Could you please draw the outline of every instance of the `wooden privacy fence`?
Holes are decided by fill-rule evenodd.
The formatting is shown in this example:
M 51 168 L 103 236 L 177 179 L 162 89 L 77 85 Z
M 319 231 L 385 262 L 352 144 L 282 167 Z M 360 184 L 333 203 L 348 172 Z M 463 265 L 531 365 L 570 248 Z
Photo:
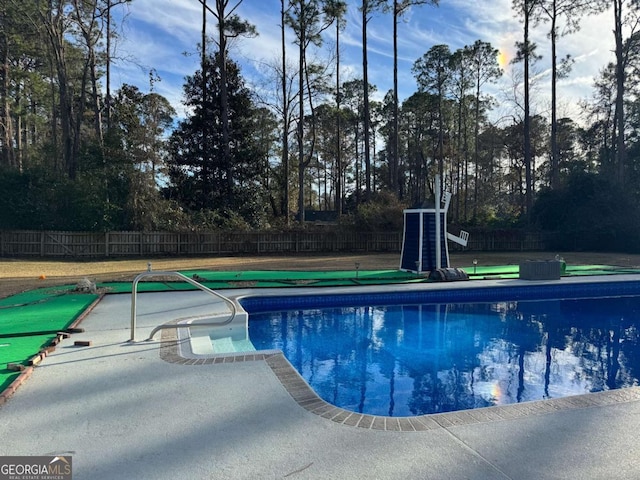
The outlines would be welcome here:
M 184 233 L 162 232 L 71 232 L 49 231 L 0 231 L 0 256 L 21 257 L 57 257 L 84 258 L 183 255 L 187 256 L 206 255 L 268 254 L 351 252 L 400 252 L 402 247 L 402 232 L 348 232 L 331 229 L 324 231 L 294 232 L 192 232 Z M 465 249 L 449 242 L 450 251 L 468 250 L 477 251 L 505 251 L 546 250 L 550 237 L 541 232 L 507 231 L 472 231 L 468 245 Z

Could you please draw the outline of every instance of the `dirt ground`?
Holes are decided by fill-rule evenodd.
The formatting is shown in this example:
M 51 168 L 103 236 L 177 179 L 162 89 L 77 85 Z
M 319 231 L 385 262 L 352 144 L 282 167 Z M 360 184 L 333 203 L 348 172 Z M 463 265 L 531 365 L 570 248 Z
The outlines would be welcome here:
M 379 270 L 398 269 L 400 260 L 400 253 L 372 254 L 262 256 L 210 257 L 200 257 L 178 258 L 174 257 L 83 261 L 28 259 L 0 259 L 0 298 L 34 288 L 66 284 L 74 284 L 85 278 L 95 281 L 130 281 L 138 274 L 147 270 L 147 264 L 151 263 L 153 270 L 168 271 L 195 269 L 224 270 L 232 271 L 243 270 L 302 270 L 311 271 L 334 270 L 355 270 L 357 263 L 360 270 Z M 451 266 L 463 267 L 472 265 L 474 259 L 478 259 L 478 265 L 500 265 L 517 264 L 521 261 L 529 259 L 554 259 L 555 252 L 506 252 L 500 253 L 466 252 L 450 254 Z M 633 267 L 640 267 L 640 255 L 608 253 L 573 252 L 558 252 L 570 264 L 600 264 Z

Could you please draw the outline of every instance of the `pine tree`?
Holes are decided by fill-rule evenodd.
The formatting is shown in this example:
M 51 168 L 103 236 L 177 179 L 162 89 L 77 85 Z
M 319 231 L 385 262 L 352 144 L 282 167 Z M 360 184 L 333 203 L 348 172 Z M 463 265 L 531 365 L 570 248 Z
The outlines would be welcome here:
M 214 216 L 223 222 L 235 213 L 252 225 L 260 224 L 267 203 L 262 201 L 264 197 L 259 175 L 261 163 L 269 146 L 260 142 L 259 125 L 253 120 L 257 110 L 249 90 L 242 79 L 238 65 L 228 58 L 226 63 L 228 119 L 231 126 L 228 145 L 224 145 L 225 131 L 223 133 L 221 99 L 221 74 L 216 54 L 207 58 L 207 97 L 203 103 L 202 70 L 188 77 L 184 86 L 185 104 L 194 112 L 177 126 L 169 140 L 168 174 L 170 183 L 166 191 L 171 198 L 178 201 L 187 210 L 193 212 L 216 212 Z M 202 129 L 203 121 L 209 121 L 209 129 Z M 203 131 L 208 133 L 203 139 Z M 229 182 L 229 173 L 233 181 Z

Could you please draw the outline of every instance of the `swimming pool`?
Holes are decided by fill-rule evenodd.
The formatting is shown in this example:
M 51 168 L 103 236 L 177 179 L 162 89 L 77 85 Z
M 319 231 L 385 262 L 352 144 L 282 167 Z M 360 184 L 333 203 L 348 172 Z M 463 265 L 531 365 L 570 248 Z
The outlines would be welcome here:
M 248 297 L 241 303 L 249 313 L 249 338 L 258 350 L 279 349 L 321 398 L 332 404 L 354 412 L 390 416 L 409 416 L 469 409 L 566 396 L 637 385 L 640 374 L 640 356 L 637 319 L 640 309 L 640 282 L 609 282 L 574 285 L 559 284 L 450 290 L 330 295 Z

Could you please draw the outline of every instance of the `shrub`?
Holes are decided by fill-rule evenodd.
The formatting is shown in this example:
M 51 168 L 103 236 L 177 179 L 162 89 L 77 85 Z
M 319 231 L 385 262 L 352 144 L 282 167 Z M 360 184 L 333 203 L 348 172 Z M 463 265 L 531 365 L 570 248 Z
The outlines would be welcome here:
M 403 227 L 403 211 L 407 206 L 399 201 L 396 196 L 388 192 L 381 192 L 374 195 L 370 201 L 359 206 L 354 217 L 354 227 L 360 230 L 376 232 L 377 231 L 402 231 Z
M 556 232 L 556 244 L 551 248 L 569 250 L 620 251 L 636 252 L 640 250 L 640 211 L 632 193 L 620 189 L 601 175 L 580 172 L 570 176 L 565 186 L 557 190 L 548 190 L 541 192 L 532 212 L 532 218 L 542 230 Z

